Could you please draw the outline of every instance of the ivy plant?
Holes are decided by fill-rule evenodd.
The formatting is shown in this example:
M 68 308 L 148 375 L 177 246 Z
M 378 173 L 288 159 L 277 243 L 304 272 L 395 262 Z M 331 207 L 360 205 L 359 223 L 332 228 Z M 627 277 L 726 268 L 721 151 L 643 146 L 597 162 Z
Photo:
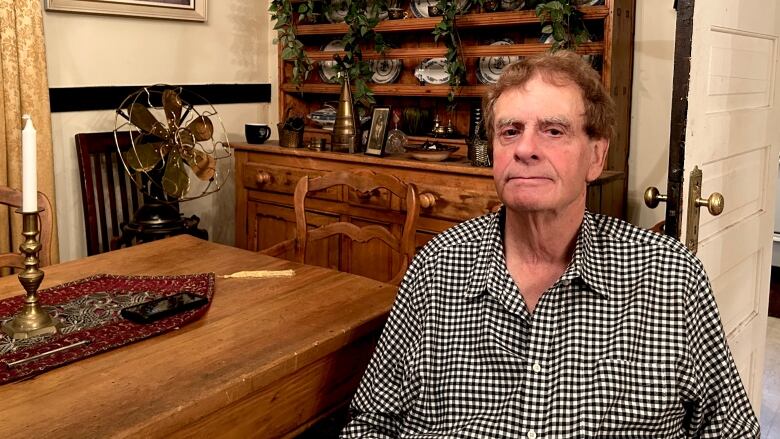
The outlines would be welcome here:
M 315 23 L 319 14 L 317 10 L 317 5 L 315 0 L 306 0 L 298 5 L 297 11 L 299 14 L 299 21 L 307 23 Z
M 348 10 L 345 20 L 348 26 L 348 30 L 342 38 L 345 53 L 343 57 L 338 55 L 334 56 L 338 70 L 346 72 L 349 78 L 354 80 L 353 97 L 355 102 L 366 108 L 376 103 L 372 91 L 367 87 L 373 73 L 370 62 L 363 60 L 362 45 L 373 45 L 373 50 L 383 55 L 388 47 L 382 35 L 373 30 L 379 22 L 379 13 L 382 8 L 387 9 L 386 0 L 373 1 L 369 0 L 350 0 L 348 4 Z
M 303 82 L 307 78 L 313 67 L 312 62 L 305 53 L 303 43 L 297 38 L 296 27 L 294 22 L 293 5 L 291 0 L 271 0 L 269 10 L 272 14 L 271 19 L 276 21 L 274 28 L 277 32 L 277 38 L 273 41 L 282 45 L 282 52 L 281 56 L 283 60 L 291 61 L 293 65 L 292 76 L 291 80 L 296 86 L 300 86 Z
M 442 14 L 442 19 L 435 27 L 433 31 L 434 39 L 437 43 L 441 38 L 447 48 L 445 69 L 449 76 L 448 83 L 450 87 L 448 95 L 448 106 L 452 109 L 455 104 L 454 99 L 459 87 L 464 83 L 466 70 L 464 58 L 462 52 L 462 46 L 456 25 L 456 17 L 465 13 L 471 5 L 471 2 L 464 5 L 460 2 L 456 0 L 438 0 L 437 7 L 444 12 Z M 484 0 L 477 0 L 473 5 L 481 5 Z
M 576 50 L 579 45 L 588 41 L 590 36 L 585 26 L 582 12 L 569 0 L 555 0 L 551 1 L 546 1 L 536 2 L 535 12 L 542 25 L 542 33 L 551 34 L 553 38 L 551 51 L 562 49 Z

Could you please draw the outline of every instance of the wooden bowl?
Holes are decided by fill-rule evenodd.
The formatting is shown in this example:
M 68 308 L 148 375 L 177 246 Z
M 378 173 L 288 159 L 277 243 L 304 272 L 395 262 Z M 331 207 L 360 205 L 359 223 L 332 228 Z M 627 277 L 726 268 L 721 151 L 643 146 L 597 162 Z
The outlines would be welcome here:
M 458 146 L 443 146 L 439 148 L 433 149 L 411 148 L 407 146 L 407 152 L 414 158 L 421 161 L 436 162 L 443 161 L 449 158 L 453 152 L 458 150 Z

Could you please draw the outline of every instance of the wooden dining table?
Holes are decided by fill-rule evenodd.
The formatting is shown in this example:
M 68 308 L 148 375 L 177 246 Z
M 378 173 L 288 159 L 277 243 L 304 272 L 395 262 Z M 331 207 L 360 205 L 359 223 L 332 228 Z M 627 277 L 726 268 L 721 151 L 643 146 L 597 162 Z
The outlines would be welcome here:
M 395 297 L 396 286 L 358 276 L 311 265 L 304 265 L 182 235 L 43 268 L 45 275 L 41 289 L 101 273 L 124 275 L 167 275 L 212 272 L 217 275 L 213 300 L 205 316 L 181 328 L 45 372 L 30 379 L 0 386 L 0 437 L 91 438 L 118 437 L 293 437 L 352 397 Z M 223 278 L 219 276 L 246 270 L 283 270 L 294 269 L 294 276 L 279 278 Z M 16 276 L 0 277 L 0 299 L 24 293 Z

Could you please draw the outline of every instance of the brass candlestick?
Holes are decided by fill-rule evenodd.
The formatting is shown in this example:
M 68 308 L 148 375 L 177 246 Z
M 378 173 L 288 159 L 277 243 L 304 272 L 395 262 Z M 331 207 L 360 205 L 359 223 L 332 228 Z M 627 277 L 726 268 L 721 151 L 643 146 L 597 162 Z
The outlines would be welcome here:
M 37 291 L 44 277 L 44 272 L 38 268 L 39 261 L 38 256 L 42 244 L 36 239 L 40 232 L 39 217 L 40 210 L 33 212 L 22 212 L 20 208 L 15 211 L 23 215 L 23 235 L 26 239 L 19 247 L 20 251 L 26 256 L 24 262 L 25 269 L 17 276 L 27 294 L 21 311 L 11 320 L 5 323 L 2 328 L 4 332 L 14 339 L 25 339 L 44 335 L 57 333 L 61 323 L 50 316 L 38 303 Z

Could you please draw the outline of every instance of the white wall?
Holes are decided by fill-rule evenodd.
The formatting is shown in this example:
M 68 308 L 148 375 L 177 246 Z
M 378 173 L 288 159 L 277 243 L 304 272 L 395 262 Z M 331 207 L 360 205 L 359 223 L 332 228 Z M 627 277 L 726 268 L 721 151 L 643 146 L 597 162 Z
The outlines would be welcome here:
M 50 87 L 70 87 L 120 85 L 239 83 L 276 82 L 276 48 L 273 44 L 267 0 L 256 1 L 236 0 L 210 0 L 208 7 L 208 21 L 204 23 L 81 14 L 44 11 L 44 25 L 49 83 Z M 87 111 L 80 112 L 54 113 L 52 117 L 58 226 L 60 241 L 60 255 L 62 262 L 86 256 L 86 246 L 78 166 L 73 135 L 80 132 L 112 131 L 115 125 L 113 111 Z M 209 230 L 211 240 L 231 244 L 234 238 L 234 186 L 232 182 L 221 191 L 205 198 L 182 204 L 184 214 L 196 214 L 201 217 L 201 226 Z M 277 122 L 276 103 L 216 105 L 231 141 L 244 141 L 243 123 L 261 121 Z
M 632 92 L 632 111 L 631 120 L 628 192 L 628 220 L 641 227 L 649 228 L 664 219 L 665 205 L 661 204 L 655 210 L 645 206 L 643 200 L 644 190 L 649 186 L 656 186 L 662 193 L 666 193 L 673 69 L 674 41 L 676 22 L 676 13 L 672 7 L 672 1 L 646 0 L 636 0 L 636 11 L 633 85 Z

